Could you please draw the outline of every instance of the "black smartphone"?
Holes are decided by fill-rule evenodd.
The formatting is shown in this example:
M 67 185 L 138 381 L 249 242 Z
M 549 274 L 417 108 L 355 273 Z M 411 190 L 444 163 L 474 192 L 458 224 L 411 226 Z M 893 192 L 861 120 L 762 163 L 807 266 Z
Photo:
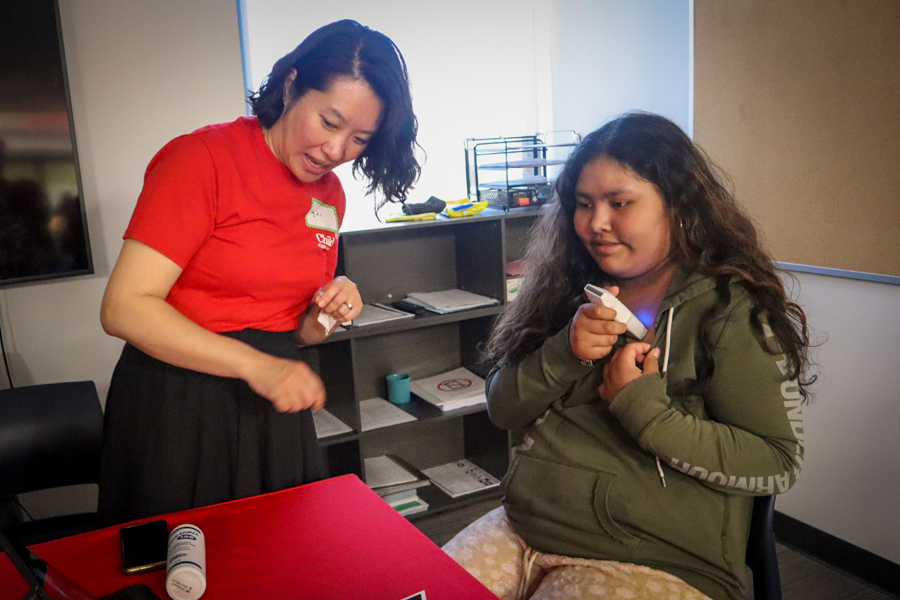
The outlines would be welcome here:
M 120 533 L 122 560 L 122 569 L 125 574 L 131 574 L 165 567 L 167 558 L 168 532 L 167 522 L 163 520 L 156 520 L 151 522 L 121 527 Z
M 390 303 L 394 308 L 417 315 L 423 314 L 427 309 L 421 306 L 405 300 L 398 300 Z

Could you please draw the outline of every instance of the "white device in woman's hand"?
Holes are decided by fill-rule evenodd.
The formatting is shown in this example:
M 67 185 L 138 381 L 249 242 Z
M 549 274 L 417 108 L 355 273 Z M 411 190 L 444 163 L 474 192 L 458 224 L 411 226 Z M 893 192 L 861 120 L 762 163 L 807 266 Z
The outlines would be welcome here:
M 615 321 L 625 324 L 627 329 L 627 333 L 638 340 L 642 340 L 646 335 L 648 330 L 634 315 L 629 309 L 610 292 L 602 288 L 589 284 L 584 289 L 586 294 L 592 303 L 599 304 L 612 308 L 616 311 Z

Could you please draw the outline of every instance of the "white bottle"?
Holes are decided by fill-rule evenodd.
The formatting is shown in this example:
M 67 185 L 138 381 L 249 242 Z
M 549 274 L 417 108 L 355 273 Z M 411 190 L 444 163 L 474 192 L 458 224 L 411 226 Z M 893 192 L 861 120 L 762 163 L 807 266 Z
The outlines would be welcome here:
M 174 600 L 196 600 L 204 594 L 206 587 L 206 568 L 205 537 L 202 531 L 194 525 L 185 524 L 174 528 L 169 536 L 168 543 L 166 589 L 168 595 Z

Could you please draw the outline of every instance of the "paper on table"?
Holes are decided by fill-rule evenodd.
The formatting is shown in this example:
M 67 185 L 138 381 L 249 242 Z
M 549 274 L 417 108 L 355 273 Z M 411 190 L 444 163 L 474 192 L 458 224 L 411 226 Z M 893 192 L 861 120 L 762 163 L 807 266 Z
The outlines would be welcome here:
M 375 429 L 417 420 L 414 416 L 406 412 L 382 398 L 378 397 L 360 401 L 361 430 L 365 432 Z
M 321 409 L 317 411 L 313 411 L 313 415 L 314 423 L 317 435 L 317 438 L 323 438 L 344 433 L 352 432 L 352 429 L 325 409 Z

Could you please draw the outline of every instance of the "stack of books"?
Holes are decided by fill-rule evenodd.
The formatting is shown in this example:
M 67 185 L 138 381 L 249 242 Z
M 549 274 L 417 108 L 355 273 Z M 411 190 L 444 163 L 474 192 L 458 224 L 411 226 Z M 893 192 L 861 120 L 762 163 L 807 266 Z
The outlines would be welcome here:
M 364 459 L 365 479 L 367 484 L 386 502 L 402 515 L 407 516 L 428 510 L 429 505 L 418 496 L 418 488 L 429 485 L 430 481 L 416 469 L 398 457 L 394 456 L 383 455 Z
M 443 314 L 498 304 L 500 300 L 458 289 L 452 289 L 443 291 L 426 293 L 420 292 L 413 292 L 408 294 L 406 300 L 410 302 L 421 306 L 432 312 Z
M 463 367 L 439 375 L 411 381 L 411 392 L 420 398 L 444 411 L 447 411 L 486 403 L 485 380 Z

